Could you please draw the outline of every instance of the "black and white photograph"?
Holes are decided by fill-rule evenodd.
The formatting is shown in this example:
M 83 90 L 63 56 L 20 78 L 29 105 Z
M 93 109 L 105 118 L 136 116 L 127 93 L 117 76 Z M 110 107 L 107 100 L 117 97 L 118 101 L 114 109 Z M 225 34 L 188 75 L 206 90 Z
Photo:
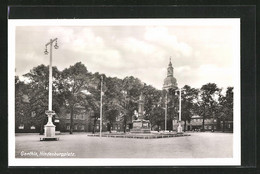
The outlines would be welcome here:
M 241 165 L 240 62 L 240 18 L 214 18 L 196 19 L 48 19 L 21 20 L 9 19 L 8 24 L 8 100 L 8 125 L 9 165 L 16 166 L 144 166 L 154 165 L 158 166 L 205 165 Z

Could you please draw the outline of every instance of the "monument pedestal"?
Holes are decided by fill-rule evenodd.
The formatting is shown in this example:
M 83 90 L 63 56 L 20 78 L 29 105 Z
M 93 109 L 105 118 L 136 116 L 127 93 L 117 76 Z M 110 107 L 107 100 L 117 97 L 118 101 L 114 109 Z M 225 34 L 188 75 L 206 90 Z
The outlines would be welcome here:
M 148 120 L 143 120 L 137 119 L 139 120 L 134 120 L 133 123 L 133 128 L 129 131 L 132 133 L 150 133 L 151 131 L 150 121 Z
M 55 137 L 55 128 L 56 126 L 52 124 L 46 124 L 44 127 L 44 133 L 45 137 L 41 137 L 40 140 L 41 141 L 56 141 L 60 139 L 57 137 Z
M 54 137 L 55 135 L 55 128 L 56 126 L 52 124 L 53 125 L 48 125 L 48 124 L 44 126 L 45 133 L 45 137 Z
M 40 138 L 40 141 L 56 141 L 60 139 L 57 137 L 55 137 L 55 127 L 56 127 L 52 122 L 52 117 L 55 113 L 52 111 L 46 111 L 46 113 L 48 116 L 48 122 L 44 127 L 44 134 L 45 136 Z

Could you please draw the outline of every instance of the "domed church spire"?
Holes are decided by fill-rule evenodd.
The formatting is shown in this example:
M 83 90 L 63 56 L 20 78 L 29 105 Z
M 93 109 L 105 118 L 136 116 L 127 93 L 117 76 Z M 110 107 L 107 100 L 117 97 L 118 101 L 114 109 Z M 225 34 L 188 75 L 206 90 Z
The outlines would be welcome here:
M 171 55 L 169 59 L 170 61 L 169 62 L 169 66 L 172 66 L 171 59 Z
M 173 69 L 171 61 L 171 57 L 170 56 L 169 66 L 168 64 L 167 73 L 167 77 L 173 77 Z
M 171 58 L 172 57 L 170 57 L 169 61 L 170 59 L 169 64 L 167 70 L 167 76 L 164 81 L 163 87 L 164 89 L 168 89 L 172 88 L 175 89 L 179 88 L 177 86 L 177 81 L 174 77 L 173 74 L 174 76 L 173 70 L 174 68 L 172 67 Z

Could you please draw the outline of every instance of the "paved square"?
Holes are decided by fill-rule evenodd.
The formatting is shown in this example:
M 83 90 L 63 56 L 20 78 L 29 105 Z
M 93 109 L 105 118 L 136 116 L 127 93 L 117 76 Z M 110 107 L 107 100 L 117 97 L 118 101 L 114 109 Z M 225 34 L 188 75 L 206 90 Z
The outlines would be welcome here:
M 60 139 L 59 141 L 40 141 L 40 136 L 37 134 L 16 134 L 15 138 L 16 146 L 16 150 L 15 154 L 16 158 L 65 158 L 63 157 L 70 158 L 232 158 L 233 154 L 233 133 L 222 133 L 200 132 L 198 133 L 190 133 L 192 136 L 154 139 L 131 139 L 127 138 L 95 137 L 91 137 L 84 133 L 80 133 L 59 135 Z

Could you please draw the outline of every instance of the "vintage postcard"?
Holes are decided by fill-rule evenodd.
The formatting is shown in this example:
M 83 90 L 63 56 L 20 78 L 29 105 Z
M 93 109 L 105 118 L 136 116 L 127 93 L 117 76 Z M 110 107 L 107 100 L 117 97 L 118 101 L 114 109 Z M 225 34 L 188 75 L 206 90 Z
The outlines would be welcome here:
M 8 20 L 8 124 L 9 166 L 186 166 L 225 166 L 241 166 L 240 89 L 240 18 L 176 19 L 90 19 Z

